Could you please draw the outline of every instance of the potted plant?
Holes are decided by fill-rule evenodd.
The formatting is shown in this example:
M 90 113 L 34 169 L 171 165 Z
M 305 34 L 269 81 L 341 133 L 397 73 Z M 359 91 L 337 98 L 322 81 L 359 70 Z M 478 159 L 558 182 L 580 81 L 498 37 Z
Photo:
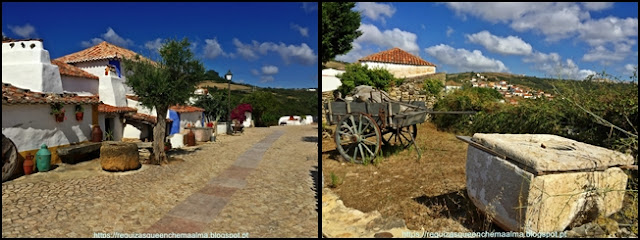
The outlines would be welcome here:
M 252 112 L 252 108 L 250 104 L 244 103 L 239 105 L 234 109 L 232 110 L 231 114 L 231 118 L 234 124 L 233 127 L 232 125 L 234 131 L 242 131 L 243 127 L 242 123 L 246 120 L 246 117 L 245 112 Z
M 106 141 L 113 141 L 114 137 L 113 132 L 112 130 L 108 130 L 106 133 L 105 137 Z
M 65 109 L 64 109 L 62 104 L 60 103 L 55 103 L 51 105 L 51 110 L 50 114 L 55 116 L 56 122 L 63 122 L 66 118 L 65 113 Z
M 80 105 L 76 105 L 75 109 L 76 119 L 78 121 L 82 121 L 83 119 L 83 112 L 84 110 L 82 106 Z

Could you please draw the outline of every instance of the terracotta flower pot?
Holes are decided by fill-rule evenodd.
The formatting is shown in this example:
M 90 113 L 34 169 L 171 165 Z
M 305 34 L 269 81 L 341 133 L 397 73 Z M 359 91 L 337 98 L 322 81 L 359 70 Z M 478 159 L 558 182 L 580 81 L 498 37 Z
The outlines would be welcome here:
M 59 114 L 55 114 L 56 123 L 57 122 L 63 122 L 65 117 L 64 114 L 65 113 L 57 113 Z
M 27 155 L 23 164 L 23 167 L 25 175 L 29 175 L 32 173 L 34 164 L 33 159 L 33 155 Z
M 83 119 L 83 112 L 76 112 L 76 120 L 78 121 L 82 121 Z

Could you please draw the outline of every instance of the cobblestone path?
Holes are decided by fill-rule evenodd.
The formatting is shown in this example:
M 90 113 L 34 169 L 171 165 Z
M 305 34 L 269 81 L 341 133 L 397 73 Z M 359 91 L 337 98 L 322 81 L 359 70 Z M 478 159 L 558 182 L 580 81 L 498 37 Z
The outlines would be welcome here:
M 311 189 L 313 185 L 309 172 L 317 163 L 317 126 L 290 126 L 286 127 L 256 128 L 247 129 L 242 136 L 219 136 L 217 143 L 204 143 L 196 151 L 170 154 L 185 161 L 162 166 L 145 165 L 138 171 L 126 173 L 109 173 L 97 170 L 93 173 L 71 177 L 51 172 L 22 177 L 2 184 L 2 237 L 80 237 L 111 236 L 116 232 L 129 234 L 159 232 L 179 227 L 177 232 L 224 233 L 240 234 L 250 237 L 318 237 L 318 225 L 315 194 Z M 316 141 L 307 141 L 314 136 Z

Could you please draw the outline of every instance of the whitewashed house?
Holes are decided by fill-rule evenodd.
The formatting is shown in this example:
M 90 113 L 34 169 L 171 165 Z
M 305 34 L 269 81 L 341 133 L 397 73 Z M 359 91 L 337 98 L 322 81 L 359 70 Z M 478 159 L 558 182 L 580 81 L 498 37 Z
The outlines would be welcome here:
M 343 70 L 338 70 L 331 68 L 327 68 L 329 69 L 323 69 L 322 72 L 322 92 L 330 92 L 335 90 L 342 85 L 341 81 L 337 76 L 340 74 L 342 74 L 346 72 Z
M 98 89 L 97 94 L 103 104 L 100 104 L 97 109 L 99 113 L 98 120 L 95 124 L 99 125 L 105 135 L 111 135 L 112 139 L 118 141 L 124 138 L 135 138 L 142 139 L 152 137 L 151 125 L 156 123 L 155 111 L 145 111 L 143 107 L 138 107 L 137 102 L 128 103 L 127 95 L 134 95 L 133 91 L 126 84 L 126 76 L 123 74 L 125 70 L 121 64 L 122 58 L 132 59 L 138 54 L 133 51 L 105 42 L 96 45 L 80 51 L 63 56 L 54 60 L 54 62 L 59 62 L 76 67 L 98 78 Z M 86 89 L 89 87 L 80 87 L 78 84 L 81 80 L 70 79 L 68 85 L 70 90 L 76 90 L 72 88 Z M 141 60 L 156 63 L 142 56 L 141 56 Z M 95 89 L 95 83 L 90 88 Z M 91 94 L 96 92 L 92 89 Z M 167 124 L 171 124 L 170 119 Z
M 367 65 L 369 69 L 382 68 L 386 69 L 397 78 L 407 78 L 436 73 L 436 65 L 433 64 L 418 57 L 406 52 L 399 48 L 395 48 L 380 52 L 367 56 L 358 60 L 359 63 L 363 65 Z
M 54 164 L 62 162 L 55 149 L 89 141 L 91 137 L 92 123 L 97 121 L 96 111 L 99 100 L 97 96 L 80 96 L 74 93 L 63 93 L 65 80 L 76 75 L 84 75 L 81 70 L 66 66 L 61 68 L 51 63 L 49 52 L 44 49 L 42 39 L 19 40 L 3 39 L 2 48 L 2 133 L 15 144 L 19 153 L 23 158 L 27 155 L 35 155 L 40 148 L 42 144 L 46 144 L 51 152 L 51 163 Z M 51 113 L 53 104 L 60 104 L 64 110 L 64 120 L 59 123 Z M 90 92 L 92 88 L 90 83 L 69 91 L 73 92 Z M 76 106 L 81 106 L 83 110 L 83 118 L 79 121 L 75 116 Z

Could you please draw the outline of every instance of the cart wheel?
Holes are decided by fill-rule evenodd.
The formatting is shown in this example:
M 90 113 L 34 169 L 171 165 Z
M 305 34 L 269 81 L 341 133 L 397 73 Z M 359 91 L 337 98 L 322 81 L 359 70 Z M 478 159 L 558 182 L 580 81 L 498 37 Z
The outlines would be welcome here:
M 363 161 L 371 162 L 376 156 L 380 149 L 381 141 L 381 134 L 379 128 L 373 119 L 369 116 L 361 114 L 351 114 L 342 118 L 337 127 L 335 135 L 336 147 L 344 159 L 352 162 L 363 163 Z
M 397 145 L 402 146 L 404 150 L 411 145 L 415 139 L 417 135 L 417 126 L 415 125 L 399 128 L 398 131 L 392 130 L 386 134 L 382 136 L 382 142 L 386 145 Z

